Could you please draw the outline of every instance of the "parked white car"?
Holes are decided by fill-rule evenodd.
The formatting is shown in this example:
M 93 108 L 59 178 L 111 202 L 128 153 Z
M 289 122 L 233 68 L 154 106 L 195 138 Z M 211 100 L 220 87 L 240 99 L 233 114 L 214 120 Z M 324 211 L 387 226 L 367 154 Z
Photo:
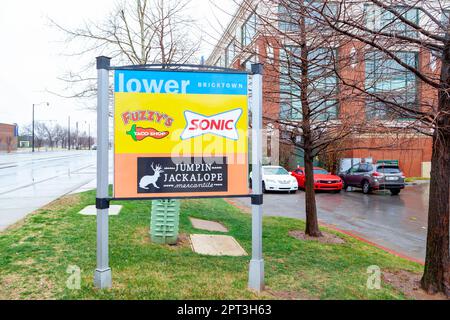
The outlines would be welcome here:
M 284 168 L 280 166 L 262 166 L 262 184 L 263 192 L 270 191 L 286 191 L 290 193 L 296 193 L 298 189 L 298 183 L 295 177 L 294 177 Z M 252 173 L 251 171 L 250 176 L 250 184 L 251 186 Z

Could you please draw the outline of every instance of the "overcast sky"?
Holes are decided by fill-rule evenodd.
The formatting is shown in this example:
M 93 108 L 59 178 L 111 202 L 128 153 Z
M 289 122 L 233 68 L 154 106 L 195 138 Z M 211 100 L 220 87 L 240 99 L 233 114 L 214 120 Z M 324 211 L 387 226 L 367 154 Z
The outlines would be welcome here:
M 0 74 L 0 123 L 17 123 L 22 127 L 32 122 L 32 103 L 49 102 L 50 106 L 40 105 L 36 107 L 36 120 L 57 122 L 66 127 L 70 114 L 73 127 L 76 121 L 80 122 L 80 130 L 84 130 L 83 126 L 87 127 L 86 121 L 91 123 L 91 128 L 95 126 L 96 113 L 83 109 L 86 102 L 60 98 L 47 92 L 61 91 L 65 85 L 57 78 L 69 70 L 76 70 L 77 60 L 61 55 L 64 51 L 63 34 L 49 26 L 49 17 L 68 27 L 80 26 L 86 20 L 100 21 L 104 15 L 114 7 L 114 0 L 32 0 L 12 1 L 0 0 L 0 39 L 1 43 L 0 58 L 1 67 Z M 204 29 L 214 33 L 214 29 L 222 29 L 215 16 L 223 23 L 227 22 L 234 11 L 233 0 L 213 0 L 192 0 L 189 11 L 192 17 L 199 20 Z M 212 49 L 211 44 L 215 41 L 206 39 L 202 47 L 202 53 L 206 58 Z M 220 10 L 213 3 L 220 3 Z

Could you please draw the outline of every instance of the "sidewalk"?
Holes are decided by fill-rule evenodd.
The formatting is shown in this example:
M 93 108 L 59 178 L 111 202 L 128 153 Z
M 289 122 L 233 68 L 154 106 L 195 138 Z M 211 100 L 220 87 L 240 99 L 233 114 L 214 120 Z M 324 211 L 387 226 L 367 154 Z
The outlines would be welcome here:
M 32 212 L 53 201 L 67 194 L 79 189 L 83 191 L 95 185 L 96 173 L 96 154 L 92 151 L 56 151 L 52 152 L 0 154 L 0 231 L 19 221 Z

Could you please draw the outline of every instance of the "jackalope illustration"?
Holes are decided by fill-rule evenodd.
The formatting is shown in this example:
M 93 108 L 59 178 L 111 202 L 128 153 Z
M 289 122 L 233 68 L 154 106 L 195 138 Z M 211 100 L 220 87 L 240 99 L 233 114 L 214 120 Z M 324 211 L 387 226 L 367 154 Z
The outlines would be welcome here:
M 148 190 L 150 185 L 153 185 L 153 187 L 159 189 L 159 188 L 156 183 L 160 177 L 160 174 L 164 171 L 160 165 L 156 165 L 156 167 L 154 167 L 154 162 L 153 164 L 152 162 L 151 167 L 155 173 L 152 175 L 143 176 L 139 182 L 139 186 L 140 188 Z

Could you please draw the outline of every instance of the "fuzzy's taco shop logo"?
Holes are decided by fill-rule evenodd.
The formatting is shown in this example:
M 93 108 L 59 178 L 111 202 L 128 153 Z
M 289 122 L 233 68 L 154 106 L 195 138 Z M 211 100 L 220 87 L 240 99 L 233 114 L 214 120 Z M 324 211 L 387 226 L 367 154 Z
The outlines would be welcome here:
M 130 135 L 134 141 L 141 141 L 147 138 L 162 139 L 169 135 L 169 131 L 159 131 L 153 128 L 148 128 L 138 127 L 134 124 L 131 129 L 131 130 L 127 132 L 127 135 Z
M 159 124 L 167 128 L 173 127 L 172 126 L 174 119 L 165 113 L 161 113 L 157 111 L 147 110 L 140 110 L 136 111 L 129 111 L 122 113 L 121 117 L 124 124 L 126 125 L 133 124 L 130 130 L 125 133 L 135 141 L 141 141 L 147 138 L 162 139 L 168 136 L 170 132 L 166 130 L 162 131 L 156 129 L 152 127 L 137 126 L 136 122 L 146 122 L 155 124 Z

